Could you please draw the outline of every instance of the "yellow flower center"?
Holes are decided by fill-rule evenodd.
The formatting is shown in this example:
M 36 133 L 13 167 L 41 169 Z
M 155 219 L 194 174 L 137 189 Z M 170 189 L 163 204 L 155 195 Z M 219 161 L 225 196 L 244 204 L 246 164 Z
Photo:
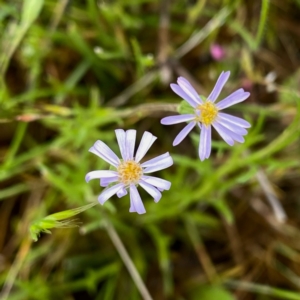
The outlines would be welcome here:
M 197 106 L 196 109 L 200 111 L 200 116 L 196 117 L 196 121 L 198 121 L 204 124 L 205 125 L 211 125 L 215 119 L 218 113 L 218 110 L 214 103 L 208 101 L 203 104 Z
M 125 161 L 120 163 L 117 169 L 117 170 L 119 174 L 119 181 L 123 183 L 124 185 L 137 184 L 143 174 L 142 168 L 139 163 L 134 162 L 136 161 L 128 160 L 130 161 Z

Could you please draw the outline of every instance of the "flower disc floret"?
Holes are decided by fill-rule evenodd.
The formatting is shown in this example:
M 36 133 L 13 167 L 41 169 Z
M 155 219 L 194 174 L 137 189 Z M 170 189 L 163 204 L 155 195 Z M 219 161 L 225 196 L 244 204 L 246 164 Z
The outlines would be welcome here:
M 128 160 L 130 161 L 125 161 L 120 163 L 117 169 L 117 171 L 119 175 L 119 181 L 122 183 L 126 186 L 127 186 L 131 184 L 138 184 L 138 183 L 141 178 L 143 174 L 143 171 L 141 165 L 132 160 Z
M 207 126 L 212 124 L 216 118 L 218 113 L 218 110 L 215 104 L 209 101 L 208 101 L 203 104 L 198 105 L 196 109 L 196 112 L 199 111 L 199 114 L 197 114 L 196 119 L 196 121 L 200 122 Z

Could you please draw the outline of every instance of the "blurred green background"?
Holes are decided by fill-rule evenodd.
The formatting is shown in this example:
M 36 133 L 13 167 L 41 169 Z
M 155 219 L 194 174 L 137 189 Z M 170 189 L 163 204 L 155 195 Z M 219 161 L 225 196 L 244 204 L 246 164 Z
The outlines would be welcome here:
M 114 1 L 78 0 L 12 0 L 0 2 L 0 155 L 1 159 L 0 182 L 0 300 L 142 299 L 117 250 L 105 225 L 108 221 L 121 240 L 153 299 L 249 300 L 300 299 L 300 190 L 299 95 L 300 75 L 300 0 L 211 0 L 118 0 Z M 159 203 L 155 204 L 148 194 L 141 192 L 147 213 L 143 215 L 129 213 L 129 197 L 110 199 L 104 206 L 96 205 L 70 219 L 79 210 L 71 211 L 95 201 L 102 190 L 97 179 L 87 184 L 83 178 L 88 171 L 108 168 L 106 163 L 87 151 L 97 139 L 102 140 L 119 154 L 114 132 L 118 128 L 138 130 L 138 142 L 146 129 L 159 138 L 147 154 L 147 159 L 169 151 L 174 160 L 174 166 L 156 175 L 173 182 L 170 191 L 165 191 Z M 250 121 L 252 125 L 245 143 L 230 147 L 214 133 L 213 151 L 209 160 L 200 163 L 197 152 L 199 134 L 196 130 L 177 147 L 172 147 L 172 142 L 183 124 L 169 127 L 160 125 L 160 118 L 175 113 L 181 100 L 168 86 L 180 76 L 187 78 L 201 95 L 208 96 L 222 70 L 231 70 L 231 76 L 223 91 L 223 97 L 241 87 L 251 93 L 251 98 L 227 111 Z M 214 50 L 219 46 L 223 55 L 216 57 Z M 66 210 L 60 215 L 51 215 Z

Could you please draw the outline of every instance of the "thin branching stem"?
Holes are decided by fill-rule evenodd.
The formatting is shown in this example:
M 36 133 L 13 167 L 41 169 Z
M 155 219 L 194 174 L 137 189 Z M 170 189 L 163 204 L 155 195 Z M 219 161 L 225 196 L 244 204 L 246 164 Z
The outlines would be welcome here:
M 112 224 L 108 219 L 109 218 L 105 217 L 105 227 L 108 234 L 110 238 L 122 259 L 130 274 L 136 286 L 144 300 L 151 300 L 153 299 L 150 294 L 147 288 L 140 275 L 135 266 L 123 244 L 118 234 Z

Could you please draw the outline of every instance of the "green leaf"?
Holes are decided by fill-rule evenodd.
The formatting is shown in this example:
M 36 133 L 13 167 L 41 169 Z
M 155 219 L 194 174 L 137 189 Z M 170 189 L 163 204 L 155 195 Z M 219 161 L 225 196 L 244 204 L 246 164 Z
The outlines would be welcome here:
M 195 289 L 191 294 L 189 299 L 194 300 L 198 299 L 205 300 L 235 300 L 234 296 L 229 292 L 223 288 L 218 286 L 202 286 L 202 287 Z
M 184 100 L 182 101 L 181 101 L 178 108 L 178 112 L 181 114 L 194 114 L 195 112 L 194 113 L 194 108 Z
M 234 217 L 233 213 L 228 205 L 224 199 L 220 199 L 217 201 L 212 202 L 212 203 L 215 208 L 225 219 L 228 224 L 230 224 L 234 223 Z
M 4 36 L 3 39 L 5 46 L 1 50 L 0 63 L 0 76 L 3 76 L 5 73 L 10 60 L 15 51 L 25 35 L 28 30 L 39 14 L 44 3 L 44 0 L 24 0 L 23 5 L 21 17 L 21 21 L 19 25 L 14 27 L 13 32 L 7 31 Z
M 54 228 L 67 228 L 79 226 L 75 219 L 66 220 L 96 205 L 99 202 L 92 202 L 90 204 L 73 209 L 63 211 L 49 215 L 44 218 L 40 220 L 38 220 L 31 224 L 30 229 L 30 234 L 33 240 L 37 241 L 40 234 L 42 232 L 51 234 L 52 233 L 48 230 Z
M 27 26 L 29 27 L 35 20 L 38 16 L 43 6 L 44 2 L 44 0 L 24 0 L 23 5 L 22 13 L 21 18 L 21 26 Z
M 30 190 L 30 186 L 28 184 L 24 183 L 19 183 L 7 188 L 1 189 L 0 194 L 0 200 L 3 200 L 8 198 L 25 192 L 29 190 Z

